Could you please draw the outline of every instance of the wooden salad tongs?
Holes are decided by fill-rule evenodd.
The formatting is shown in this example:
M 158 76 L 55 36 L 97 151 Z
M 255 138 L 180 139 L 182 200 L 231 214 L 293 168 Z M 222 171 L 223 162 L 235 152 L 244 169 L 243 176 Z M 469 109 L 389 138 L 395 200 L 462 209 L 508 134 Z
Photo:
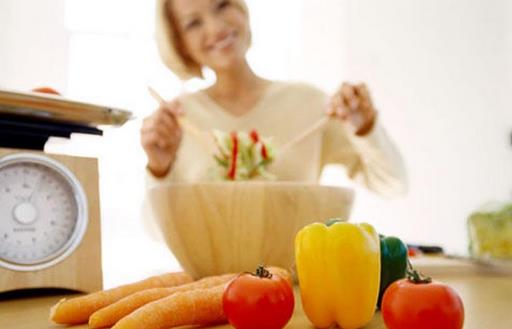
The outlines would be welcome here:
M 314 123 L 301 133 L 292 139 L 281 146 L 278 150 L 278 154 L 283 154 L 295 145 L 299 143 L 312 134 L 323 128 L 330 120 L 330 116 L 324 116 Z M 205 132 L 200 129 L 186 118 L 186 116 L 179 116 L 177 119 L 179 124 L 188 132 L 192 135 L 194 135 L 199 142 L 207 149 L 211 149 L 211 144 L 209 141 L 211 134 Z M 148 90 L 152 97 L 160 103 L 164 103 L 165 101 L 161 95 L 154 89 L 148 85 Z

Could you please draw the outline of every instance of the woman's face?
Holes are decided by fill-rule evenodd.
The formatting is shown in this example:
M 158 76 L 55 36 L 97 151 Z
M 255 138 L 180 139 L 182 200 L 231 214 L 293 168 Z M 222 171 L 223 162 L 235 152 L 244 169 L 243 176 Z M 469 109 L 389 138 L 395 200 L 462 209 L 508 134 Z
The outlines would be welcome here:
M 193 61 L 201 66 L 206 66 L 215 71 L 228 70 L 245 60 L 245 55 L 249 46 L 250 34 L 248 19 L 240 7 L 231 0 L 171 0 L 170 7 L 180 43 L 183 48 L 183 53 Z

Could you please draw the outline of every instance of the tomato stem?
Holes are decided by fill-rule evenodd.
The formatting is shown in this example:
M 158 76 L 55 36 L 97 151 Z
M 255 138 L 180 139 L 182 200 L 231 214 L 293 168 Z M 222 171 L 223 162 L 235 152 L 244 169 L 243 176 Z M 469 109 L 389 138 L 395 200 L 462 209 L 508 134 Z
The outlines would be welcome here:
M 407 263 L 408 263 L 406 274 L 407 274 L 407 279 L 411 282 L 417 284 L 427 284 L 432 282 L 432 281 L 431 277 L 426 276 L 415 269 L 413 267 L 409 259 L 407 259 Z
M 268 278 L 268 279 L 272 278 L 272 273 L 271 273 L 266 269 L 264 265 L 259 265 L 257 269 L 256 270 L 255 275 L 259 277 L 260 278 Z

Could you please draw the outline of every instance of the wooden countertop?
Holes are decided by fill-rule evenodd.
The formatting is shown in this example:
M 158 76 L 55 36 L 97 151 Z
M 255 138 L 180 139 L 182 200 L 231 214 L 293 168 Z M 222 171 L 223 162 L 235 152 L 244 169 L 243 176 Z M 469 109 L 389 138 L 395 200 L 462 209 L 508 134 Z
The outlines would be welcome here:
M 484 273 L 463 272 L 456 274 L 437 275 L 435 279 L 446 283 L 458 291 L 464 302 L 466 318 L 464 329 L 480 329 L 484 328 L 501 329 L 510 329 L 512 321 L 512 276 Z M 39 294 L 33 293 L 14 296 L 0 295 L 0 328 L 19 329 L 42 329 L 61 328 L 63 327 L 48 323 L 48 315 L 50 307 L 64 296 L 57 294 Z M 286 328 L 291 329 L 302 329 L 313 328 L 303 312 L 297 287 L 295 288 L 296 306 L 294 316 Z M 364 328 L 371 329 L 386 329 L 379 313 L 377 313 L 371 323 Z M 68 328 L 85 329 L 87 325 L 67 327 Z M 231 328 L 228 324 L 210 328 Z

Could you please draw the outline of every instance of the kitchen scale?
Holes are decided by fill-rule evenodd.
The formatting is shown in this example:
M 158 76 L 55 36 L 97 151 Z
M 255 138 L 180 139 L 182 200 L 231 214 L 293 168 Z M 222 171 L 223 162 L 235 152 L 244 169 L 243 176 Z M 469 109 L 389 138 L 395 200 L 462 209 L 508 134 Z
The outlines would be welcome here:
M 43 149 L 48 138 L 53 136 L 69 138 L 72 133 L 102 135 L 99 125 L 121 125 L 131 118 L 130 112 L 65 99 L 59 96 L 0 90 L 0 292 L 32 288 L 61 288 L 88 292 L 102 289 L 101 247 L 98 171 L 98 159 L 45 153 Z

